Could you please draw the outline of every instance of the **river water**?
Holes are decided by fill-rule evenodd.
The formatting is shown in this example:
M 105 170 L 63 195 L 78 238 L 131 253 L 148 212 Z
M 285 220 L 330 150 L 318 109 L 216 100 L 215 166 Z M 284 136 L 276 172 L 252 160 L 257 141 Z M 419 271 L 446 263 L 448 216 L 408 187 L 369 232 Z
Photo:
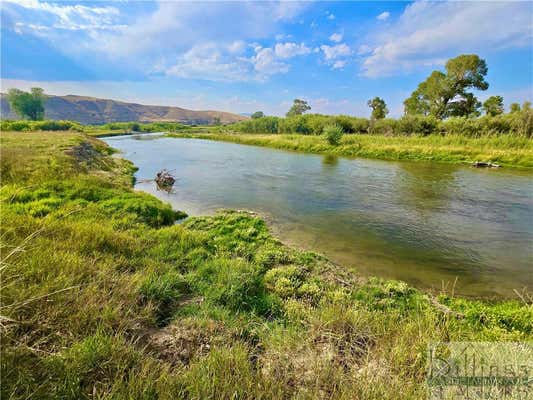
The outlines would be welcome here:
M 138 167 L 136 189 L 151 193 L 190 215 L 209 214 L 220 208 L 246 209 L 255 211 L 265 216 L 275 234 L 284 242 L 299 247 L 320 252 L 337 262 L 350 267 L 363 274 L 403 280 L 418 287 L 438 290 L 444 287 L 458 294 L 480 297 L 512 297 L 515 290 L 533 289 L 533 173 L 502 168 L 489 170 L 435 163 L 381 161 L 364 159 L 350 159 L 290 152 L 258 147 L 196 139 L 167 138 L 156 135 L 105 137 L 107 143 L 121 152 Z M 145 182 L 163 168 L 172 170 L 177 179 L 174 192 L 170 194 L 157 190 L 153 182 Z

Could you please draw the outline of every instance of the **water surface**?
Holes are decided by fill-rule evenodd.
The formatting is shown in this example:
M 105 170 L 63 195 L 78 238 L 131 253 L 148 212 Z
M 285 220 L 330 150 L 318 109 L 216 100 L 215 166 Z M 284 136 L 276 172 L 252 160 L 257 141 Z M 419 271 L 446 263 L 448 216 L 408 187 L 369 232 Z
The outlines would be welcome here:
M 247 209 L 256 211 L 267 217 L 276 235 L 286 243 L 321 252 L 333 260 L 365 274 L 400 279 L 423 288 L 455 287 L 455 293 L 474 296 L 513 296 L 513 290 L 533 289 L 533 174 L 509 169 L 488 170 L 434 163 L 393 162 L 362 159 L 349 159 L 289 152 L 266 148 L 195 139 L 168 138 L 152 136 L 124 136 L 103 139 L 139 167 L 136 188 L 153 194 L 190 215 L 209 214 L 220 208 Z M 177 178 L 174 193 L 158 191 L 153 182 L 145 182 L 163 168 L 172 170 Z

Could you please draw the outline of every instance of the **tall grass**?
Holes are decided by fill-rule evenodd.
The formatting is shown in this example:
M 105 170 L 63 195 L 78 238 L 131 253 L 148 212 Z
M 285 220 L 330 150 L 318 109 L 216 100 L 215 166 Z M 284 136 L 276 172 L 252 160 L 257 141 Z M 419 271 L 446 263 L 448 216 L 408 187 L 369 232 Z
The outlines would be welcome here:
M 95 136 L 99 136 L 128 133 L 167 132 L 177 132 L 190 129 L 192 127 L 176 122 L 154 122 L 150 123 L 132 122 L 121 122 L 109 123 L 101 125 L 83 125 L 74 121 L 52 120 L 35 121 L 23 120 L 0 120 L 0 131 L 6 132 L 11 131 L 24 132 L 47 131 L 67 131 L 84 132 Z
M 438 308 L 431 296 L 400 282 L 354 276 L 351 271 L 331 264 L 319 255 L 287 248 L 271 236 L 263 220 L 251 214 L 227 211 L 212 216 L 191 218 L 176 226 L 171 208 L 153 197 L 131 191 L 132 165 L 110 156 L 111 152 L 103 143 L 81 133 L 2 133 L 1 243 L 2 247 L 1 313 L 1 397 L 13 399 L 95 399 L 278 399 L 282 398 L 343 399 L 425 398 L 425 353 L 429 341 L 468 340 L 532 340 L 533 310 L 528 300 L 474 301 L 440 295 Z
M 452 163 L 470 163 L 474 161 L 492 161 L 503 166 L 533 168 L 533 141 L 528 138 L 513 135 L 471 138 L 460 135 L 452 135 L 442 136 L 438 135 L 420 136 L 391 136 L 358 134 L 344 135 L 338 145 L 332 145 L 322 136 L 306 135 L 262 134 L 203 133 L 194 135 L 188 134 L 187 137 L 194 137 L 288 150 L 321 154 L 332 154 L 340 156 L 372 158 L 390 160 L 432 161 Z M 170 136 L 182 137 L 179 133 Z

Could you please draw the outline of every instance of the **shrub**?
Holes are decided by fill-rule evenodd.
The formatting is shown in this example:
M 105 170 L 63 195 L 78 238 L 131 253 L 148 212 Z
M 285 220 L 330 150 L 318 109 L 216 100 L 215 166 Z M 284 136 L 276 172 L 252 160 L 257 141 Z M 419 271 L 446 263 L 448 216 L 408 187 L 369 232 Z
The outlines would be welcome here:
M 269 133 L 273 134 L 278 133 L 278 127 L 279 117 L 262 117 L 259 118 L 242 121 L 232 126 L 237 131 L 245 133 Z
M 309 123 L 310 119 L 309 116 L 301 115 L 297 116 L 281 119 L 279 121 L 278 129 L 280 133 L 297 134 L 302 134 L 307 135 L 313 132 Z
M 414 135 L 425 136 L 434 134 L 473 137 L 478 137 L 496 135 L 515 135 L 531 137 L 533 130 L 533 110 L 526 109 L 512 113 L 493 116 L 484 116 L 479 118 L 457 117 L 452 117 L 445 120 L 439 120 L 432 116 L 414 115 L 407 115 L 397 119 L 390 118 L 370 121 L 366 118 L 360 118 L 343 115 L 335 116 L 330 116 L 318 114 L 308 114 L 286 118 L 268 117 L 245 121 L 232 125 L 236 130 L 243 133 L 269 133 L 292 134 L 307 134 L 320 135 L 324 133 L 325 127 L 332 125 L 340 126 L 345 133 L 387 135 L 385 136 L 400 135 L 405 136 Z
M 397 121 L 396 134 L 409 136 L 410 135 L 415 135 L 426 136 L 437 132 L 439 121 L 435 117 L 429 116 L 420 116 L 406 115 L 401 118 Z
M 264 277 L 265 287 L 282 298 L 288 298 L 296 295 L 298 288 L 302 285 L 304 277 L 305 270 L 297 266 L 292 265 L 290 266 L 279 267 L 269 270 Z
M 369 133 L 373 134 L 382 135 L 388 135 L 390 136 L 396 134 L 397 131 L 398 121 L 390 118 L 374 120 L 369 123 Z
M 328 143 L 335 146 L 339 145 L 341 140 L 344 133 L 343 129 L 341 126 L 337 125 L 329 125 L 324 128 L 324 134 Z
M 44 121 L 37 121 L 32 123 L 31 130 L 56 131 L 65 131 L 70 130 L 82 132 L 84 127 L 78 123 L 73 121 L 55 120 L 46 120 Z
M 254 260 L 257 264 L 265 269 L 269 269 L 277 265 L 283 265 L 288 264 L 294 259 L 289 252 L 281 246 L 267 245 L 259 249 L 255 254 Z
M 31 126 L 29 121 L 3 121 L 1 127 L 3 132 L 4 131 L 27 131 L 31 129 L 30 126 Z

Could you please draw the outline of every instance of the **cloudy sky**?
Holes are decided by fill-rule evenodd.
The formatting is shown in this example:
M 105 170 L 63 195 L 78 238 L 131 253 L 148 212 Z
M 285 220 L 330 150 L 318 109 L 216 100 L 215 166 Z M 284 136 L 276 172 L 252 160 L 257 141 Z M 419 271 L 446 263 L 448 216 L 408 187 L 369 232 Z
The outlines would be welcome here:
M 482 99 L 492 95 L 503 95 L 506 103 L 533 99 L 533 2 L 188 2 L 114 1 L 81 2 L 24 0 L 1 0 L 1 89 L 41 86 L 50 94 L 80 94 L 148 104 L 172 105 L 195 109 L 214 109 L 243 113 L 261 110 L 269 114 L 282 115 L 295 97 L 307 99 L 315 112 L 365 116 L 370 113 L 365 101 L 374 96 L 384 97 L 394 117 L 402 114 L 402 102 L 433 69 L 442 69 L 447 59 L 463 53 L 477 53 L 488 62 L 490 89 L 478 95 Z

